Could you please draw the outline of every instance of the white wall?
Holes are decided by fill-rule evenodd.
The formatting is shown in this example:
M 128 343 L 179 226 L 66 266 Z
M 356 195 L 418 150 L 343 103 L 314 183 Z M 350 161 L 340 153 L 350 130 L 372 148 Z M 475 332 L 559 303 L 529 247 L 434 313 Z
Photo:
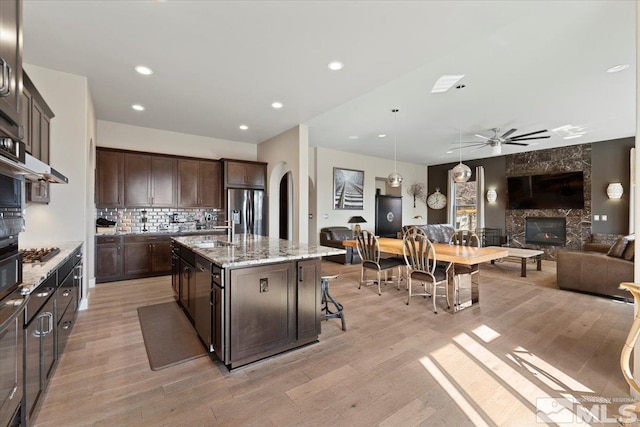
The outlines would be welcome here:
M 310 242 L 319 242 L 319 232 L 321 228 L 331 226 L 349 226 L 348 221 L 350 217 L 357 215 L 363 216 L 368 222 L 360 225 L 362 228 L 373 232 L 375 228 L 375 183 L 376 177 L 385 179 L 393 170 L 394 166 L 393 159 L 389 160 L 349 153 L 317 147 L 312 147 L 313 154 L 308 157 L 315 163 L 309 169 L 316 172 L 312 179 L 316 189 L 315 212 L 310 212 L 316 219 L 316 229 L 310 231 Z M 363 170 L 365 179 L 364 210 L 333 210 L 333 171 L 334 167 Z M 427 166 L 403 162 L 397 162 L 397 170 L 403 176 L 402 193 L 402 225 L 426 223 L 427 209 L 425 203 L 416 203 L 417 208 L 413 208 L 413 198 L 406 193 L 406 189 L 413 183 L 422 183 L 427 184 Z M 414 219 L 416 215 L 421 215 L 423 219 Z
M 87 238 L 87 216 L 89 202 L 87 190 L 88 162 L 88 111 L 93 109 L 88 89 L 87 78 L 31 65 L 24 64 L 25 70 L 56 116 L 51 120 L 50 131 L 50 164 L 70 179 L 68 184 L 50 184 L 50 203 L 46 205 L 30 204 L 25 209 L 26 231 L 20 234 L 20 243 L 22 247 L 42 246 L 47 241 L 54 245 L 58 242 L 79 241 L 84 242 L 84 258 L 89 259 L 87 251 L 89 245 L 93 246 L 93 241 L 89 244 Z M 83 296 L 86 296 L 87 276 L 85 272 Z
M 290 240 L 308 243 L 308 210 L 309 200 L 307 180 L 309 175 L 308 146 L 308 130 L 306 126 L 300 125 L 259 144 L 258 149 L 258 161 L 268 162 L 267 175 L 268 185 L 267 189 L 269 208 L 269 236 L 274 237 L 279 237 L 279 186 L 281 179 L 287 172 L 291 172 L 293 189 L 291 189 L 292 199 L 288 202 L 293 205 L 291 220 L 293 233 Z
M 87 108 L 87 131 L 85 149 L 86 166 L 85 170 L 86 182 L 85 190 L 86 198 L 86 215 L 85 219 L 86 235 L 86 241 L 90 243 L 85 245 L 85 256 L 84 260 L 85 275 L 84 290 L 95 286 L 95 245 L 92 243 L 95 239 L 95 223 L 96 217 L 94 193 L 95 185 L 95 164 L 96 154 L 95 149 L 97 142 L 97 126 L 95 110 L 90 90 L 87 90 L 86 98 Z M 86 308 L 88 303 L 87 292 L 83 292 L 83 298 L 81 309 Z
M 213 159 L 228 158 L 244 160 L 257 160 L 257 145 L 253 144 L 192 135 L 105 121 L 97 120 L 98 133 L 98 146 L 103 147 L 167 154 Z

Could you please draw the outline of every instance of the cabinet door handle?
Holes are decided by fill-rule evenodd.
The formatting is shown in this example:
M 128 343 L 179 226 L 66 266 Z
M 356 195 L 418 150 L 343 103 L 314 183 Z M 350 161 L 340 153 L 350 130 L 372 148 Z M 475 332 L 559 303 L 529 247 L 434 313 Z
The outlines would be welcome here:
M 304 267 L 300 266 L 298 268 L 299 272 L 298 273 L 299 282 L 303 282 L 303 268 Z
M 0 97 L 5 97 L 10 95 L 11 68 L 8 64 L 4 59 L 0 57 L 0 65 L 2 68 L 2 86 L 0 86 Z
M 69 291 L 64 291 L 62 295 L 63 297 L 67 297 L 71 295 L 71 292 Z
M 121 250 L 120 246 L 117 246 L 117 255 L 120 255 L 121 251 Z
M 67 321 L 63 323 L 62 328 L 63 330 L 67 330 L 71 328 L 72 321 L 71 323 L 71 321 Z
M 24 125 L 20 125 L 19 130 L 19 134 L 18 136 L 20 140 L 24 139 L 25 135 L 25 127 Z

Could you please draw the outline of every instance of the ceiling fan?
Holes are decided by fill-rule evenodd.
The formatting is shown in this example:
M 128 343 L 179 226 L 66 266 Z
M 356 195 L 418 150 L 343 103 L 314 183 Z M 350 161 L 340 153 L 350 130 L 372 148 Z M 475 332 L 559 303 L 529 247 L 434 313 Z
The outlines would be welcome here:
M 534 136 L 548 131 L 546 129 L 519 135 L 510 136 L 518 130 L 513 128 L 498 136 L 499 128 L 491 128 L 495 135 L 488 137 L 479 134 L 475 134 L 475 136 L 485 140 L 484 142 L 474 143 L 462 143 L 468 145 L 459 148 L 467 148 L 477 146 L 477 149 L 489 146 L 492 148 L 492 154 L 497 155 L 501 154 L 503 145 L 511 145 L 526 146 L 530 144 L 519 142 L 521 141 L 541 139 L 546 139 L 551 137 L 548 135 Z

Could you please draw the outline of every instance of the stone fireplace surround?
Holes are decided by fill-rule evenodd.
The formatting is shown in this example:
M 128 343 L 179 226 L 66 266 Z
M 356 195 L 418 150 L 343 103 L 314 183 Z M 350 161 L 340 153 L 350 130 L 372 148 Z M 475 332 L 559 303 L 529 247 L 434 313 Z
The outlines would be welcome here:
M 506 177 L 515 176 L 545 174 L 579 171 L 583 171 L 584 177 L 584 209 L 529 209 L 515 210 L 507 209 L 505 219 L 505 231 L 511 246 L 539 249 L 545 252 L 543 259 L 555 260 L 557 252 L 563 250 L 581 250 L 584 243 L 590 241 L 591 235 L 591 143 L 516 154 L 506 157 Z M 564 246 L 556 246 L 525 244 L 525 221 L 527 217 L 566 217 L 566 242 Z

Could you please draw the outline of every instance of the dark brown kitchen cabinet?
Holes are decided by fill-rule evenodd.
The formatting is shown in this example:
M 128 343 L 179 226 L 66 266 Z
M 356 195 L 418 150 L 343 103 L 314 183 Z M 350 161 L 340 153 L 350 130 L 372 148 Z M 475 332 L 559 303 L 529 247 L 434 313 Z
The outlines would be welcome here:
M 264 266 L 232 270 L 230 276 L 231 286 L 227 288 L 229 292 L 230 316 L 230 359 L 239 365 L 248 360 L 263 357 L 276 349 L 285 348 L 296 340 L 296 280 L 295 263 L 289 262 Z
M 178 159 L 178 207 L 221 208 L 221 203 L 220 163 L 216 161 L 206 161 L 186 159 Z
M 30 153 L 36 158 L 48 164 L 50 163 L 50 121 L 55 115 L 26 73 L 24 73 L 24 86 L 21 95 L 22 140 L 25 144 L 26 151 Z M 50 202 L 49 182 L 45 181 L 34 182 L 28 181 L 26 184 L 26 201 L 30 203 L 41 203 L 46 204 Z
M 22 54 L 22 0 L 2 0 L 0 4 L 0 41 L 0 129 L 10 136 L 21 140 L 22 129 L 20 105 L 21 99 L 20 91 L 23 85 Z
M 182 306 L 189 315 L 191 319 L 195 319 L 196 295 L 196 291 L 195 287 L 196 283 L 196 275 L 195 277 L 196 270 L 195 266 L 191 263 L 184 259 L 180 259 L 181 274 L 180 281 L 180 297 L 179 299 Z
M 297 266 L 298 270 L 297 303 L 297 339 L 302 339 L 317 336 L 321 333 L 320 315 L 321 311 L 321 294 L 316 284 L 320 282 L 321 268 L 320 258 L 298 261 Z
M 99 283 L 117 280 L 121 280 L 124 276 L 122 238 L 121 236 L 96 236 L 96 282 Z
M 224 174 L 225 188 L 240 188 L 265 189 L 266 185 L 266 163 L 238 161 L 223 159 L 224 167 Z
M 96 157 L 96 206 L 99 208 L 109 208 L 124 207 L 124 178 L 123 174 L 124 166 L 124 156 L 122 152 L 105 150 L 97 150 Z
M 21 96 L 21 118 L 22 140 L 25 144 L 25 150 L 30 153 L 32 152 L 32 142 L 30 124 L 33 121 L 31 120 L 32 114 L 32 97 L 31 93 L 27 87 L 25 86 L 22 91 Z
M 177 163 L 176 158 L 132 153 L 124 153 L 124 203 L 126 207 L 176 207 L 176 175 Z
M 21 99 L 27 103 L 21 105 L 21 114 L 23 121 L 24 130 L 22 139 L 26 146 L 26 150 L 32 155 L 45 163 L 50 164 L 50 121 L 55 115 L 26 73 L 24 73 L 24 86 Z
M 126 278 L 158 275 L 171 273 L 171 245 L 169 236 L 124 236 L 124 274 Z

